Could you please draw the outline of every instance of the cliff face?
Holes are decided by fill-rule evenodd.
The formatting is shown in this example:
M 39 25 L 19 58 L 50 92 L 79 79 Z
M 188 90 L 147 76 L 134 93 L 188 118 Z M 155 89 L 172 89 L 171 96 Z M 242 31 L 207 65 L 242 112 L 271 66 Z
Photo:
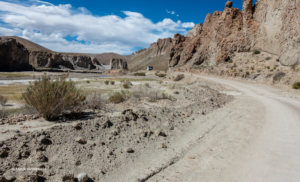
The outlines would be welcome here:
M 126 70 L 128 69 L 127 62 L 125 59 L 113 58 L 112 58 L 110 62 L 110 64 L 111 70 L 122 69 L 122 70 Z
M 198 33 L 195 37 L 190 36 L 192 30 L 189 32 L 188 37 L 183 43 L 175 44 L 171 51 L 170 66 L 189 64 L 194 65 L 204 64 L 211 65 L 217 64 L 220 62 L 228 60 L 236 52 L 248 52 L 257 49 L 277 55 L 282 65 L 290 66 L 300 64 L 300 36 L 299 32 L 300 24 L 297 23 L 300 17 L 300 1 L 286 0 L 274 1 L 262 0 L 258 0 L 253 7 L 253 0 L 243 0 L 243 11 L 232 7 L 232 1 L 227 2 L 223 12 L 214 12 L 213 15 L 208 14 L 202 27 L 198 29 Z M 185 47 L 181 49 L 178 47 Z
M 25 47 L 21 44 L 17 43 L 15 39 L 1 39 L 0 37 L 0 71 L 32 71 L 32 67 L 29 63 L 29 59 L 28 58 L 29 53 Z
M 300 64 L 300 25 L 298 21 L 300 17 L 300 1 L 288 0 L 271 1 L 265 0 L 258 0 L 253 7 L 253 0 L 243 0 L 243 11 L 233 7 L 233 1 L 228 1 L 225 5 L 224 12 L 218 11 L 207 15 L 203 24 L 199 24 L 189 31 L 186 38 L 179 34 L 175 34 L 174 39 L 168 39 L 168 43 L 164 43 L 160 40 L 156 43 L 151 44 L 150 48 L 137 53 L 134 57 L 138 58 L 144 55 L 143 60 L 151 65 L 151 60 L 161 55 L 160 46 L 164 47 L 162 54 L 168 54 L 163 61 L 168 61 L 169 67 L 179 66 L 206 65 L 212 66 L 230 60 L 236 53 L 243 52 L 251 52 L 257 49 L 266 52 L 279 56 L 279 60 L 282 65 L 289 66 Z

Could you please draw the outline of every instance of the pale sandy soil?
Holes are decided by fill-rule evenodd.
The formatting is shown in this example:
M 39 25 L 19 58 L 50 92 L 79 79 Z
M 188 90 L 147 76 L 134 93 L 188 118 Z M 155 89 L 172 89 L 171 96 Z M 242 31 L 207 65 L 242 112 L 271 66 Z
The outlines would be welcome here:
M 300 117 L 299 113 L 300 105 L 299 94 L 285 91 L 278 88 L 213 77 L 193 75 L 203 79 L 220 84 L 231 90 L 242 93 L 235 96 L 236 100 L 224 108 L 210 115 L 208 119 L 207 123 L 214 123 L 204 138 L 200 139 L 198 137 L 204 134 L 199 129 L 193 133 L 196 137 L 192 140 L 187 140 L 186 143 L 193 141 L 196 143 L 181 159 L 148 179 L 147 181 L 170 181 L 175 182 L 183 181 L 187 182 L 218 181 L 236 181 L 251 182 L 256 181 L 277 182 L 287 181 L 294 182 L 299 181 L 300 175 Z

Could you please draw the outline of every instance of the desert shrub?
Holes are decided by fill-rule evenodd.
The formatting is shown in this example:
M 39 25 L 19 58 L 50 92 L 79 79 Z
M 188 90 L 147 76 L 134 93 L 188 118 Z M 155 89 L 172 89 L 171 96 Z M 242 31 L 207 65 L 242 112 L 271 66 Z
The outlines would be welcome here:
M 252 65 L 251 70 L 255 70 L 255 67 L 253 66 Z
M 240 69 L 239 72 L 243 72 L 243 69 Z
M 145 83 L 145 85 L 146 87 L 150 88 L 150 87 L 149 83 Z
M 300 82 L 295 82 L 293 85 L 293 89 L 300 89 Z
M 164 82 L 160 80 L 160 81 L 157 82 L 160 84 L 162 84 Z
M 100 92 L 96 92 L 96 91 L 90 94 L 86 97 L 86 105 L 88 109 L 93 109 L 95 111 L 96 109 L 100 110 L 98 109 L 103 109 L 105 106 L 105 102 L 103 98 L 102 97 Z
M 262 52 L 259 50 L 255 50 L 254 49 L 253 54 L 260 54 Z
M 88 81 L 87 79 L 86 83 L 90 83 L 89 79 Z
M 134 73 L 134 76 L 146 76 L 146 74 L 144 73 Z
M 130 93 L 132 92 L 122 90 L 119 92 L 115 92 L 111 95 L 110 96 L 108 100 L 110 101 L 108 102 L 116 103 L 120 103 L 125 101 L 130 98 L 132 94 Z
M 156 75 L 159 77 L 165 77 L 167 75 L 165 74 L 161 74 L 163 73 Z
M 123 88 L 127 89 L 130 88 L 129 83 L 124 83 L 123 86 Z
M 265 67 L 268 69 L 270 69 L 270 66 Z
M 271 69 L 270 72 L 273 72 L 273 69 Z
M 107 86 L 109 84 L 109 80 L 105 80 L 105 82 L 104 82 Z
M 110 81 L 110 84 L 113 85 L 115 84 L 115 81 Z
M 109 98 L 109 102 L 116 103 L 120 103 L 125 101 L 125 99 L 120 92 L 116 92 L 112 94 Z
M 6 109 L 2 107 L 0 109 L 0 119 L 4 118 L 8 116 L 8 113 Z
M 227 62 L 229 63 L 233 63 L 233 60 L 231 59 Z
M 81 107 L 86 98 L 83 94 L 81 90 L 76 88 L 75 83 L 71 81 L 65 81 L 68 75 L 56 78 L 56 80 L 53 80 L 45 74 L 40 78 L 35 81 L 29 85 L 26 91 L 22 94 L 22 98 L 25 100 L 25 104 L 33 107 L 47 120 L 56 120 L 59 116 L 67 111 L 81 113 Z
M 8 98 L 2 95 L 0 95 L 0 104 L 3 106 L 5 106 L 8 100 Z
M 292 71 L 295 71 L 297 69 L 295 68 L 297 67 L 293 66 L 291 67 Z
M 256 71 L 259 73 L 262 71 L 260 70 Z
M 184 77 L 184 75 L 182 74 L 177 75 L 174 79 L 174 81 L 179 81 L 183 79 Z

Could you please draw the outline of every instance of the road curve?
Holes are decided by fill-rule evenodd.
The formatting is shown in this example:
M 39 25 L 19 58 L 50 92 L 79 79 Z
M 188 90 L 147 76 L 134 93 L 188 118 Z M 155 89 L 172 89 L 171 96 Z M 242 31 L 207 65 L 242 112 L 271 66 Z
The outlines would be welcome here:
M 242 94 L 236 97 L 234 103 L 222 112 L 226 112 L 231 113 L 222 118 L 218 117 L 218 113 L 214 119 L 219 120 L 219 128 L 217 128 L 183 158 L 179 161 L 158 174 L 146 181 L 186 181 L 195 182 L 210 181 L 273 182 L 295 182 L 300 181 L 300 99 L 296 97 L 288 97 L 279 89 L 274 88 L 270 86 L 264 86 L 238 81 L 206 76 L 192 75 L 206 80 L 219 83 L 229 89 L 238 90 Z

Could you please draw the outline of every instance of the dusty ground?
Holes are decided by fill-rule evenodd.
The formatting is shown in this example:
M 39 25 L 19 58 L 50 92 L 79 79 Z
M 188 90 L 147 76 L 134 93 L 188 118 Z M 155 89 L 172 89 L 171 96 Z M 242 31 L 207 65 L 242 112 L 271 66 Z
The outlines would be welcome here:
M 169 99 L 160 99 L 156 102 L 149 102 L 147 96 L 132 96 L 124 102 L 119 104 L 107 104 L 107 108 L 92 115 L 87 114 L 83 119 L 63 122 L 62 124 L 45 121 L 41 118 L 33 121 L 20 122 L 16 125 L 5 124 L 0 126 L 2 143 L 1 142 L 0 161 L 1 165 L 0 170 L 2 176 L 8 180 L 22 181 L 38 179 L 40 181 L 61 181 L 66 172 L 77 175 L 85 171 L 89 176 L 91 181 L 124 181 L 145 180 L 181 158 L 193 144 L 185 143 L 193 138 L 193 131 L 197 128 L 204 132 L 207 128 L 206 115 L 221 108 L 229 102 L 233 100 L 233 96 L 228 96 L 217 91 L 224 88 L 217 84 L 212 84 L 194 79 L 192 84 L 167 82 L 159 83 L 154 80 L 155 76 L 145 77 L 127 77 L 133 84 L 129 90 L 133 93 L 144 93 L 144 90 L 168 94 Z M 116 81 L 115 85 L 105 85 L 100 77 L 92 79 L 77 81 L 77 86 L 88 91 L 95 90 L 102 88 L 104 92 L 104 98 L 112 93 L 123 89 L 121 82 L 124 78 L 105 78 Z M 43 168 L 39 171 L 16 170 L 16 168 Z
M 230 92 L 235 94 L 236 99 L 224 108 L 208 115 L 207 122 L 211 124 L 211 128 L 204 138 L 200 139 L 195 136 L 193 140 L 195 144 L 179 161 L 172 165 L 170 165 L 162 171 L 148 179 L 147 181 L 185 181 L 189 182 L 216 181 L 263 181 L 272 182 L 289 181 L 294 182 L 299 181 L 300 173 L 300 153 L 299 143 L 300 139 L 299 130 L 300 130 L 299 119 L 300 100 L 299 94 L 272 87 L 225 79 L 193 75 L 196 77 L 200 77 L 212 82 L 221 84 Z M 193 134 L 196 136 L 203 136 L 202 131 L 196 130 Z

